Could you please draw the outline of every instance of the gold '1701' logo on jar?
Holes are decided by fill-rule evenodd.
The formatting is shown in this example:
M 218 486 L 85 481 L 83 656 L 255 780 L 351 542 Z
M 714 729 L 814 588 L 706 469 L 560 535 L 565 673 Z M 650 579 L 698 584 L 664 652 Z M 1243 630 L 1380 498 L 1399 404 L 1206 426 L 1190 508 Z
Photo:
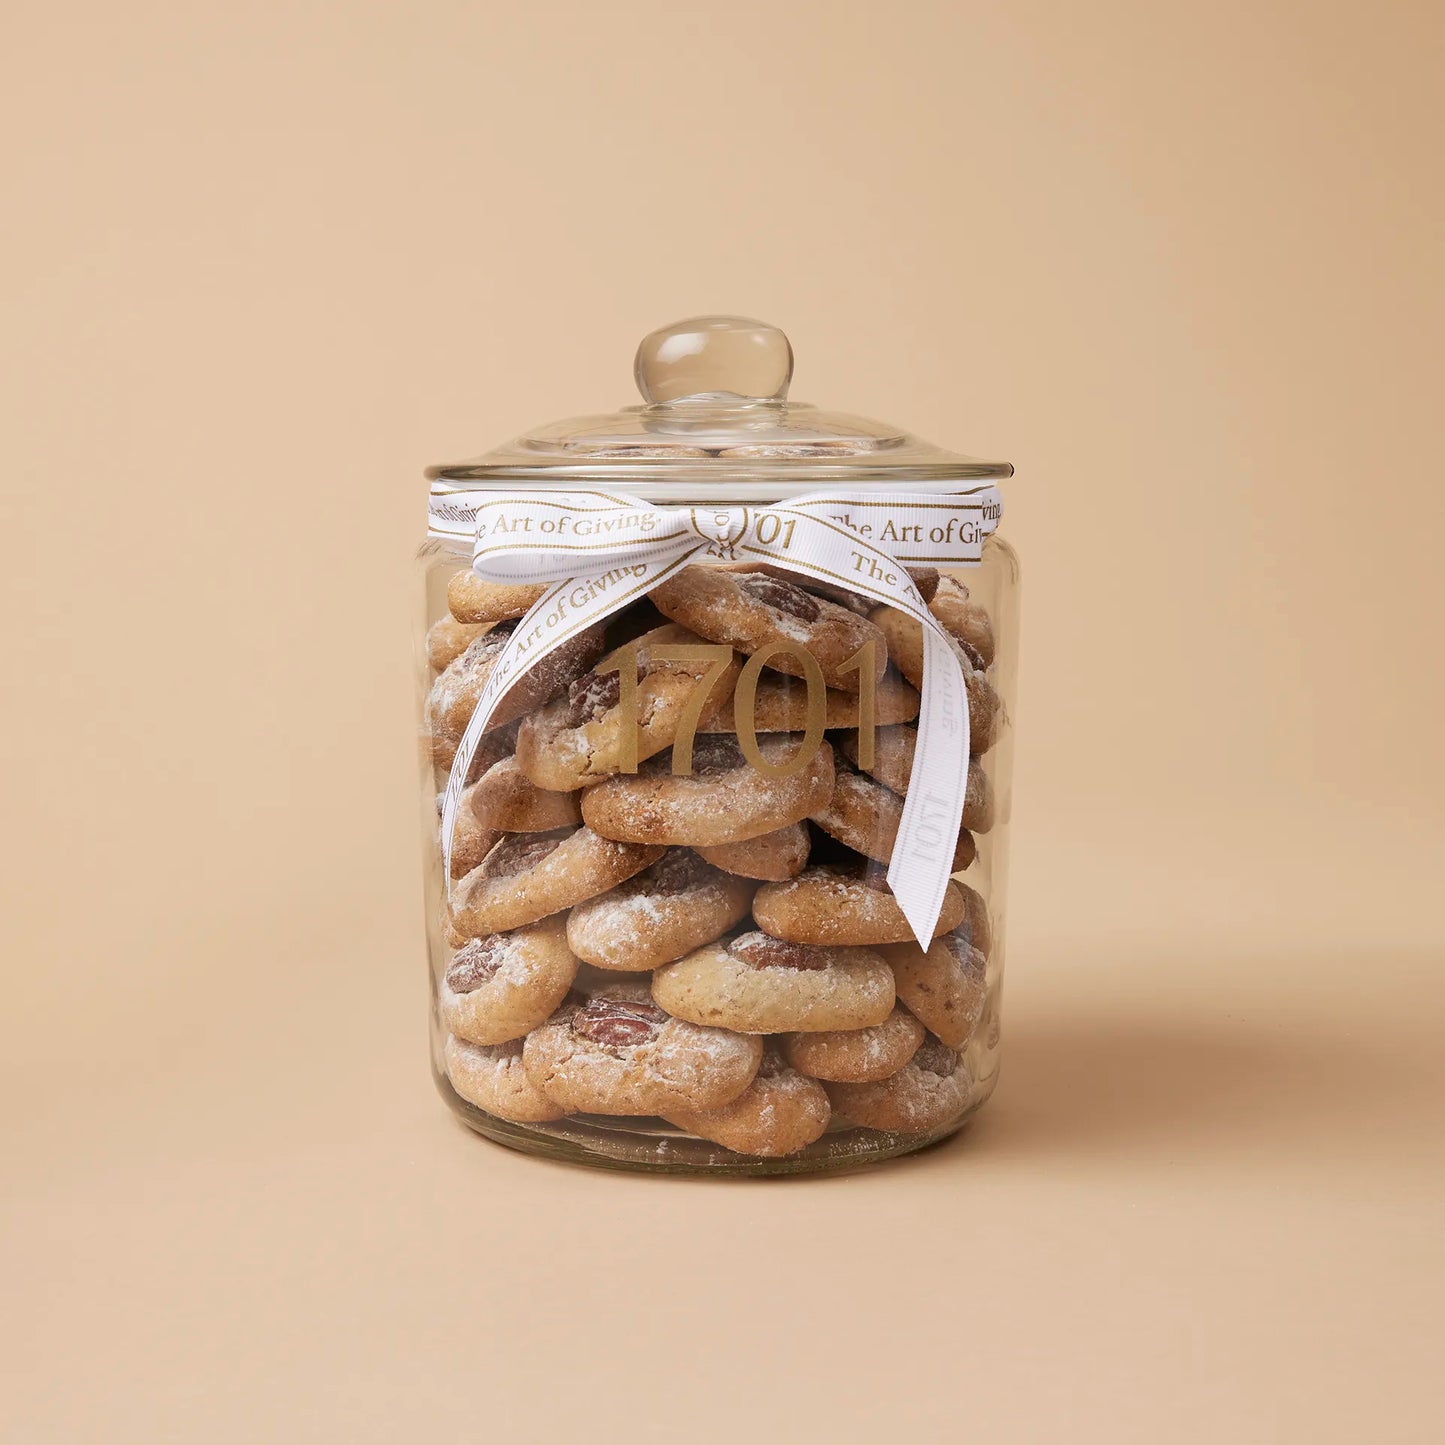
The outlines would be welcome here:
M 828 722 L 829 691 L 819 661 L 808 649 L 794 642 L 776 641 L 753 653 L 742 666 L 732 696 L 733 725 L 743 757 L 759 774 L 772 779 L 788 778 L 808 768 L 822 745 Z M 692 774 L 694 743 L 700 727 L 726 699 L 714 699 L 718 684 L 733 666 L 734 652 L 727 644 L 651 644 L 646 650 L 650 661 L 687 663 L 700 670 L 699 679 L 683 706 L 672 748 L 672 771 L 676 776 Z M 797 747 L 785 762 L 773 762 L 764 756 L 758 741 L 758 690 L 764 668 L 785 654 L 797 663 L 805 696 L 802 716 L 762 729 L 766 732 L 803 734 Z M 843 694 L 856 700 L 856 712 L 834 722 L 834 726 L 857 727 L 859 765 L 866 770 L 873 765 L 877 708 L 878 644 L 870 640 L 837 668 L 840 676 L 857 673 L 858 691 Z M 620 770 L 628 774 L 638 772 L 640 747 L 639 648 L 634 645 L 620 648 L 604 670 L 619 674 L 618 707 L 621 720 Z M 773 674 L 787 688 L 798 684 L 797 672 L 774 667 Z

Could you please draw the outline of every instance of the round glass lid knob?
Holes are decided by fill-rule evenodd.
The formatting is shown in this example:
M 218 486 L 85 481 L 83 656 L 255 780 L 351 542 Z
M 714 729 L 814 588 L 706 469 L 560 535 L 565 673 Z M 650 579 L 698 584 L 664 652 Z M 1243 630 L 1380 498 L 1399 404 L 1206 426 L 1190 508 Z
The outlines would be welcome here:
M 643 399 L 651 404 L 667 404 L 689 399 L 704 401 L 730 400 L 781 401 L 786 397 L 792 374 L 793 352 L 787 337 L 780 329 L 760 321 L 734 316 L 703 316 L 683 320 L 646 335 L 637 349 L 634 372 Z

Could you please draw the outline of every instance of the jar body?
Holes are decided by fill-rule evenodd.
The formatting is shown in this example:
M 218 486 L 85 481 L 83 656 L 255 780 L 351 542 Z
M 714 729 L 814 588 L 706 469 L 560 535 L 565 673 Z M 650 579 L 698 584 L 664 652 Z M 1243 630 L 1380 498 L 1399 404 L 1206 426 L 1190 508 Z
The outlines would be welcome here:
M 908 626 L 799 577 L 724 568 L 777 625 L 783 651 L 720 646 L 682 592 L 615 613 L 592 649 L 555 673 L 483 739 L 458 811 L 449 891 L 440 844 L 439 799 L 492 637 L 512 624 L 469 605 L 470 546 L 458 539 L 429 540 L 417 558 L 422 594 L 418 652 L 432 1067 L 442 1097 L 470 1128 L 508 1146 L 574 1162 L 669 1173 L 768 1174 L 844 1169 L 913 1151 L 957 1131 L 993 1091 L 999 1058 L 1019 581 L 1015 552 L 996 533 L 984 542 L 981 565 L 920 580 L 935 616 L 965 645 L 973 739 L 968 798 L 941 935 L 927 952 L 885 924 L 860 941 L 845 919 L 893 907 L 884 879 L 913 748 L 918 676 Z M 814 664 L 797 656 L 797 625 L 821 606 L 848 614 L 861 637 L 882 637 L 888 664 L 865 683 L 874 652 Z M 622 702 L 615 650 L 631 646 L 622 659 L 639 680 L 641 753 L 582 777 Z M 516 616 L 526 597 L 498 605 Z

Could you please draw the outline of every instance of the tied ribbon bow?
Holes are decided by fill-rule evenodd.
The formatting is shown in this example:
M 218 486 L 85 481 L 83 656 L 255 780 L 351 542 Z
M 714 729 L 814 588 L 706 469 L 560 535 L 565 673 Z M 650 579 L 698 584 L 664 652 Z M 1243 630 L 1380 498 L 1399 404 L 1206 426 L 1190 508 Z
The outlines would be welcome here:
M 820 492 L 768 506 L 657 506 L 624 494 L 600 491 L 508 493 L 445 492 L 432 497 L 433 529 L 455 535 L 469 518 L 475 526 L 473 571 L 484 580 L 514 584 L 553 583 L 515 628 L 498 657 L 456 751 L 443 799 L 441 826 L 446 877 L 449 881 L 456 811 L 473 756 L 496 706 L 521 675 L 570 638 L 635 601 L 689 565 L 729 562 L 763 562 L 895 608 L 922 624 L 924 669 L 914 762 L 887 880 L 921 946 L 929 946 L 943 904 L 965 797 L 970 734 L 963 657 L 954 639 L 938 624 L 909 577 L 906 565 L 975 566 L 1002 510 L 998 490 L 987 485 L 947 495 Z

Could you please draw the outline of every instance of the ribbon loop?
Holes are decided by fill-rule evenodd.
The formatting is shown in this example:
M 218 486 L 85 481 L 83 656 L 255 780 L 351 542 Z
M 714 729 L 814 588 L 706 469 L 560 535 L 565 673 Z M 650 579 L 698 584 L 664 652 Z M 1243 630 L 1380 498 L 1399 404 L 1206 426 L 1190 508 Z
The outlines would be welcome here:
M 927 947 L 942 907 L 964 801 L 969 730 L 964 658 L 957 644 L 932 615 L 908 574 L 908 565 L 979 566 L 983 542 L 1000 519 L 1001 501 L 996 487 L 982 485 L 950 495 L 818 492 L 766 507 L 722 506 L 661 507 L 624 494 L 602 491 L 507 493 L 432 492 L 433 531 L 459 536 L 469 515 L 474 539 L 473 568 L 479 577 L 497 582 L 552 584 L 516 627 L 499 655 L 457 749 L 442 803 L 442 840 L 448 880 L 457 807 L 472 758 L 497 704 L 518 678 L 564 642 L 640 598 L 690 564 L 766 563 L 904 612 L 922 626 L 924 670 L 915 758 L 887 879 L 920 944 Z

